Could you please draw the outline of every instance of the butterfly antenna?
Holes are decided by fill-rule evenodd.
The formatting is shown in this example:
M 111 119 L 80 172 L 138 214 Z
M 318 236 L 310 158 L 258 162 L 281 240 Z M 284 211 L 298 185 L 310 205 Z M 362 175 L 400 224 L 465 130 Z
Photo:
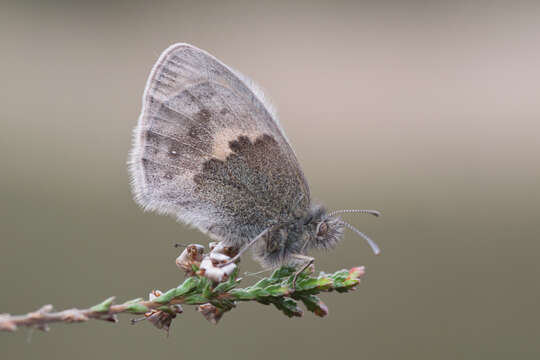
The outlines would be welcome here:
M 381 253 L 380 249 L 377 244 L 366 235 L 350 224 L 347 223 L 343 221 L 341 221 L 342 224 L 357 234 L 365 240 L 369 244 L 373 251 L 375 255 L 377 255 Z
M 327 218 L 340 213 L 362 213 L 374 215 L 374 216 L 378 217 L 382 215 L 379 211 L 375 210 L 370 210 L 352 209 L 347 209 L 343 210 L 339 210 L 333 211 L 327 214 L 326 217 Z
M 176 248 L 182 247 L 185 248 L 188 246 L 180 243 L 175 243 L 174 246 Z

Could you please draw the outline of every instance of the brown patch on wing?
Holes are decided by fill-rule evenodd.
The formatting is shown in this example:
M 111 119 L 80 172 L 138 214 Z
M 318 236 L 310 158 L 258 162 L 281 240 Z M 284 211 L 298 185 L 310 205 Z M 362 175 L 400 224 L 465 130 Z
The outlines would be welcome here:
M 229 128 L 224 128 L 219 130 L 219 132 L 214 135 L 213 140 L 212 149 L 212 153 L 213 157 L 219 160 L 225 160 L 233 151 L 230 146 L 230 142 L 238 139 L 240 134 L 244 137 L 248 138 L 252 143 L 262 134 L 257 132 L 248 133 L 244 130 L 233 129 Z
M 294 169 L 289 166 L 284 153 L 288 149 L 283 149 L 273 136 L 266 134 L 262 134 L 251 140 L 248 136 L 242 135 L 231 138 L 223 136 L 221 140 L 224 155 L 226 148 L 228 154 L 224 160 L 213 158 L 204 162 L 201 172 L 196 174 L 193 178 L 195 185 L 194 193 L 220 211 L 220 216 L 227 219 L 232 224 L 226 231 L 235 239 L 251 239 L 270 226 L 284 219 L 289 219 L 296 208 L 302 208 L 308 205 L 298 200 L 303 198 L 302 185 Z M 227 146 L 222 143 L 228 140 Z

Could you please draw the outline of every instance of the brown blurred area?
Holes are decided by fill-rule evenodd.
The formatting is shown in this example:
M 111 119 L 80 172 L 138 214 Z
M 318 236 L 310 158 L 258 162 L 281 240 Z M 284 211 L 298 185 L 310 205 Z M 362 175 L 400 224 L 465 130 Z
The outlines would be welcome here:
M 351 232 L 333 253 L 316 253 L 317 269 L 326 271 L 366 264 L 368 276 L 356 293 L 322 296 L 331 311 L 325 320 L 306 313 L 303 319 L 288 319 L 272 308 L 244 303 L 213 327 L 191 308 L 173 323 L 169 339 L 148 324 L 130 325 L 127 315 L 116 325 L 98 322 L 79 325 L 55 325 L 49 334 L 35 332 L 27 344 L 27 331 L 0 334 L 0 350 L 4 359 L 163 359 L 167 358 L 272 359 L 280 358 L 439 359 L 537 359 L 540 354 L 539 336 L 540 168 L 540 3 L 531 1 L 259 2 L 180 2 L 20 1 L 0 4 L 0 238 L 0 312 L 24 313 L 51 302 L 57 309 L 92 305 L 113 294 L 124 300 L 144 295 L 154 288 L 167 290 L 183 280 L 174 263 L 174 242 L 208 243 L 207 237 L 166 217 L 142 212 L 132 200 L 126 166 L 132 131 L 140 110 L 143 87 L 150 70 L 161 51 L 173 42 L 188 42 L 204 49 L 259 83 L 276 106 L 282 123 L 299 157 L 315 197 L 331 208 L 373 208 L 383 211 L 382 219 L 351 215 L 346 218 L 377 241 L 383 254 L 374 257 L 365 243 Z M 258 271 L 258 265 L 245 259 L 241 271 Z

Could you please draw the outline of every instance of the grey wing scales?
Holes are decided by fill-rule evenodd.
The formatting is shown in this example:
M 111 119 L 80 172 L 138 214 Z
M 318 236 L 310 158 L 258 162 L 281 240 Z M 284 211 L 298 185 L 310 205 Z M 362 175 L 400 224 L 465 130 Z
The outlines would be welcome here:
M 295 207 L 306 208 L 310 201 L 309 189 L 297 160 L 275 118 L 249 83 L 208 53 L 187 44 L 176 44 L 167 49 L 161 56 L 150 74 L 143 98 L 143 107 L 134 135 L 134 142 L 130 162 L 133 189 L 137 202 L 146 209 L 176 216 L 179 220 L 195 226 L 216 239 L 238 244 L 256 236 L 266 228 L 293 211 Z

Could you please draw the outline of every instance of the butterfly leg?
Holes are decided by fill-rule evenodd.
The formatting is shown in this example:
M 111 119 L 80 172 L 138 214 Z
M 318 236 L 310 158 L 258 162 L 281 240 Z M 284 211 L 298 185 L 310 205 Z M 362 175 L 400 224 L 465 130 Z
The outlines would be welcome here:
M 233 258 L 226 262 L 221 264 L 217 265 L 219 267 L 223 267 L 235 262 L 240 259 L 241 255 L 265 235 L 267 234 L 270 229 L 271 228 L 267 228 L 257 236 L 251 240 L 241 248 L 240 249 L 237 254 Z
M 292 288 L 294 292 L 296 289 L 296 282 L 299 275 L 304 271 L 311 265 L 314 263 L 315 259 L 311 257 L 304 255 L 298 254 L 294 254 L 293 257 L 294 258 L 303 262 L 303 264 L 300 268 L 300 269 L 295 272 L 292 283 Z

